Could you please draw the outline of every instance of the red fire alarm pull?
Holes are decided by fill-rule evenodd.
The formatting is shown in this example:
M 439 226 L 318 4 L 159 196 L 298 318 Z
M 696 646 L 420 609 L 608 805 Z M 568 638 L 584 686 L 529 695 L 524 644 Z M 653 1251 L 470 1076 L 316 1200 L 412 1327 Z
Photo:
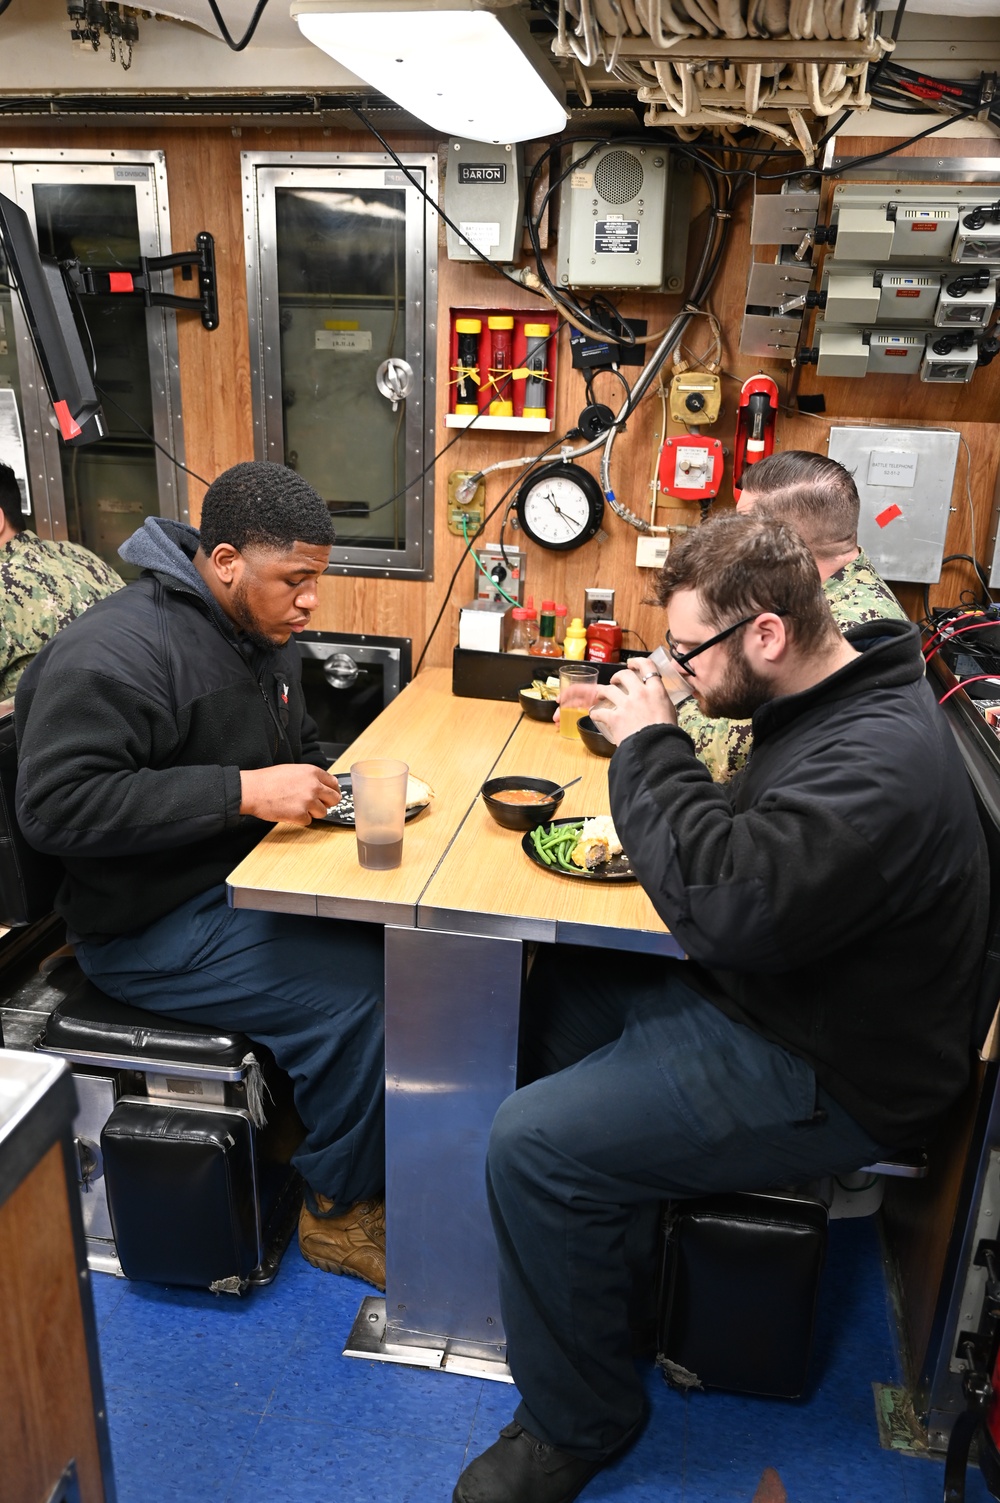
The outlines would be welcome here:
M 696 501 L 711 500 L 718 493 L 723 471 L 723 446 L 719 440 L 698 435 L 669 436 L 661 447 L 659 462 L 659 487 L 661 491 L 682 501 Z

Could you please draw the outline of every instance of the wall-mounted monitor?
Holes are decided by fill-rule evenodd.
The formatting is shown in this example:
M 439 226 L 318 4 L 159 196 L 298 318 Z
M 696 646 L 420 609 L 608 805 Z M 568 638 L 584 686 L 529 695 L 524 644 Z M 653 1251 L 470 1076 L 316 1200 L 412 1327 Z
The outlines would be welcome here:
M 63 440 L 68 444 L 84 445 L 105 437 L 106 427 L 88 359 L 74 315 L 73 306 L 61 268 L 55 260 L 40 257 L 27 215 L 19 206 L 0 194 L 0 248 L 25 316 Z

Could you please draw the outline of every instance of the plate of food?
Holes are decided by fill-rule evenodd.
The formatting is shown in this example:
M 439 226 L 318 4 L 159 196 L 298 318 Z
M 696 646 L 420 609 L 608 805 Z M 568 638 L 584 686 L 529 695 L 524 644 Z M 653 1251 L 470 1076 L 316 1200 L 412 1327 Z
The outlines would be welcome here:
M 572 879 L 601 882 L 635 882 L 637 878 L 616 834 L 611 817 L 605 815 L 590 818 L 560 819 L 539 826 L 525 834 L 522 840 L 522 848 L 529 859 L 546 871 Z
M 338 826 L 355 827 L 352 781 L 349 773 L 334 773 L 341 789 L 341 802 L 327 811 L 325 816 L 317 822 Z M 407 782 L 406 809 L 405 820 L 409 823 L 427 808 L 434 796 L 433 791 L 427 783 L 410 775 Z

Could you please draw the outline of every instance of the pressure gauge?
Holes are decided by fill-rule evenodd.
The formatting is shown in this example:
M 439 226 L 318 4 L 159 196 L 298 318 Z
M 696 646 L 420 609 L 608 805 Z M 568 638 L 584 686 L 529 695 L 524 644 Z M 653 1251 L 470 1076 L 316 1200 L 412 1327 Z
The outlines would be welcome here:
M 523 484 L 518 492 L 515 505 L 520 527 L 531 540 L 546 548 L 557 551 L 569 551 L 590 540 L 600 529 L 604 507 L 604 499 L 599 482 L 586 470 L 572 462 L 556 461 L 534 472 Z

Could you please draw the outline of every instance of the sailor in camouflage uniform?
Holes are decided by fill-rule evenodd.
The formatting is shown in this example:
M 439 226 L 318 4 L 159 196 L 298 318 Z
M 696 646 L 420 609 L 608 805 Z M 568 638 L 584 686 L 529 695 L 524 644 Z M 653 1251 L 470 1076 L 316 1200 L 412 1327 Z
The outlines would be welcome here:
M 19 487 L 13 469 L 0 462 L 0 700 L 10 699 L 27 664 L 49 639 L 83 611 L 123 586 L 122 577 L 90 551 L 73 543 L 41 539 L 24 527 Z
M 776 454 L 746 469 L 737 511 L 765 514 L 793 526 L 813 553 L 833 615 L 840 629 L 878 619 L 907 619 L 904 611 L 857 542 L 857 528 L 860 504 L 856 487 L 848 471 L 834 460 L 808 452 L 791 450 Z M 718 782 L 727 781 L 746 764 L 752 744 L 751 720 L 710 719 L 699 710 L 693 697 L 678 707 L 678 723 L 694 742 L 696 753 Z

